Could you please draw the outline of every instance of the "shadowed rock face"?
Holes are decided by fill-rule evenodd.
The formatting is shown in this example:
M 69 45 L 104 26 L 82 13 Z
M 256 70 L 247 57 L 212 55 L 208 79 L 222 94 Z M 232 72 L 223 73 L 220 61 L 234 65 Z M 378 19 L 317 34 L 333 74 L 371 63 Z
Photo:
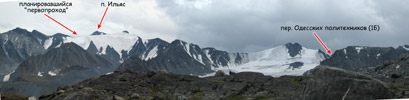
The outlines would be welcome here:
M 90 79 L 79 83 L 73 86 L 60 88 L 57 92 L 49 95 L 40 97 L 40 99 L 48 100 L 49 99 L 82 99 L 86 100 L 95 99 L 111 99 L 115 98 L 134 99 L 169 99 L 171 100 L 184 99 L 194 100 L 241 99 L 301 99 L 302 92 L 304 85 L 304 77 L 285 76 L 278 78 L 274 78 L 269 76 L 265 76 L 259 73 L 245 72 L 232 74 L 228 76 L 216 76 L 203 78 L 199 78 L 195 76 L 182 75 L 172 74 L 164 72 L 146 72 L 136 73 L 128 71 L 123 72 L 116 72 L 112 74 Z
M 95 54 L 99 51 L 98 50 L 93 41 L 91 41 L 87 49 L 87 51 L 91 53 L 91 54 Z
M 304 99 L 309 100 L 327 100 L 336 98 L 337 99 L 358 99 L 364 100 L 377 99 L 390 98 L 392 97 L 388 90 L 387 86 L 383 82 L 365 75 L 354 72 L 341 69 L 337 68 L 322 66 L 317 66 L 308 77 L 306 88 L 304 92 Z
M 405 49 L 401 46 L 395 49 L 396 48 L 390 47 L 371 47 L 353 46 L 349 46 L 349 47 L 342 49 L 338 50 L 337 49 L 331 57 L 321 62 L 320 64 L 323 65 L 345 69 L 355 71 L 362 69 L 365 69 L 369 67 L 373 67 L 382 64 L 386 61 L 392 60 L 396 60 L 402 55 L 408 55 L 409 51 Z
M 110 62 L 95 54 L 91 54 L 82 48 L 77 45 L 73 43 L 65 43 L 58 48 L 54 48 L 42 55 L 34 56 L 29 58 L 22 62 L 16 70 L 10 77 L 10 81 L 40 81 L 33 78 L 35 78 L 48 80 L 52 80 L 60 78 L 66 76 L 66 74 L 73 70 L 98 70 L 95 72 L 102 72 L 98 74 L 106 73 L 108 69 L 113 70 L 112 65 Z
M 288 50 L 289 55 L 292 57 L 294 57 L 300 53 L 302 49 L 302 46 L 300 44 L 296 43 L 292 44 L 294 43 L 288 43 L 285 45 Z
M 0 79 L 4 79 L 3 78 L 2 76 L 10 73 L 15 69 L 17 68 L 18 64 L 30 56 L 33 56 L 38 55 L 43 53 L 47 50 L 43 48 L 43 44 L 47 38 L 48 37 L 43 34 L 35 30 L 31 32 L 21 28 L 16 28 L 14 29 L 0 34 L 0 70 Z

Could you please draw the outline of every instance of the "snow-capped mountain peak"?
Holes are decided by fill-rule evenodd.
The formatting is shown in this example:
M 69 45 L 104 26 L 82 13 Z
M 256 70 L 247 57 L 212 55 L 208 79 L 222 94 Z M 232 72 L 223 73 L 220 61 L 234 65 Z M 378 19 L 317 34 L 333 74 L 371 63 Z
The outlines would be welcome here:
M 68 37 L 64 38 L 64 43 L 73 42 L 85 49 L 89 47 L 90 41 L 93 41 L 98 50 L 103 50 L 98 52 L 105 54 L 106 47 L 110 46 L 111 47 L 115 49 L 115 50 L 118 54 L 121 53 L 122 50 L 127 51 L 131 50 L 133 45 L 138 39 L 138 36 L 135 34 L 129 34 L 122 32 L 110 34 L 108 34 L 101 32 L 97 32 L 97 31 L 93 33 L 95 35 L 87 36 L 82 36 Z

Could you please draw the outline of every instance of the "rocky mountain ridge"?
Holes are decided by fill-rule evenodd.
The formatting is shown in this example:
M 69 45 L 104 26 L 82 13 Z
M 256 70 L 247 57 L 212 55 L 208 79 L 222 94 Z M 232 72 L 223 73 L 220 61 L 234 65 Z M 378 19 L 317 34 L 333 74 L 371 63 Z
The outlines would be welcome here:
M 405 49 L 404 46 L 399 46 L 398 48 L 388 47 L 377 47 L 357 46 L 350 46 L 343 49 L 337 50 L 334 53 L 331 57 L 321 62 L 320 64 L 323 65 L 331 66 L 349 70 L 356 71 L 361 69 L 365 69 L 369 67 L 373 67 L 384 63 L 387 61 L 397 60 L 401 55 L 408 55 L 409 53 L 408 49 Z

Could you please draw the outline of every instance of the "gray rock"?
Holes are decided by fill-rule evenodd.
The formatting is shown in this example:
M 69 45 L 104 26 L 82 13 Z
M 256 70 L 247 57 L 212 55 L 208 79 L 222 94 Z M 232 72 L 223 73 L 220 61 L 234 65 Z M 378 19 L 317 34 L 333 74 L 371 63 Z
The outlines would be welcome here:
M 114 95 L 114 96 L 113 100 L 125 100 L 125 99 L 117 95 Z
M 38 99 L 34 96 L 30 96 L 29 98 L 28 96 L 28 100 L 36 100 Z
M 327 100 L 332 99 L 332 100 L 336 99 L 340 100 L 341 99 L 357 99 L 362 100 L 379 99 L 390 98 L 392 97 L 385 83 L 376 79 L 369 77 L 369 76 L 346 70 L 332 67 L 322 66 L 317 66 L 308 77 L 307 84 L 303 96 L 304 99 L 309 100 Z
M 215 76 L 225 76 L 225 74 L 222 70 L 218 70 L 215 74 Z

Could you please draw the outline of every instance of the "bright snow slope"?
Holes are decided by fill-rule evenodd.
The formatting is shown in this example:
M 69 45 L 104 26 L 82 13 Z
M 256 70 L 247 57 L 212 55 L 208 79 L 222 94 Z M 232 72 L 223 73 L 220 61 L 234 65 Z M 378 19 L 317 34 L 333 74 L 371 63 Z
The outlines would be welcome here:
M 263 75 L 268 75 L 272 76 L 277 77 L 284 75 L 294 75 L 298 76 L 303 75 L 303 73 L 307 71 L 316 67 L 320 62 L 321 61 L 325 59 L 325 56 L 317 50 L 310 49 L 303 47 L 302 48 L 300 52 L 296 56 L 292 57 L 290 55 L 288 52 L 288 47 L 287 49 L 285 45 L 283 45 L 265 50 L 258 52 L 249 53 L 249 59 L 250 61 L 241 65 L 225 67 L 216 69 L 217 70 L 223 70 L 225 73 L 229 71 L 236 72 L 259 72 L 265 74 Z M 303 64 L 304 65 L 298 68 L 293 68 L 289 65 L 296 62 L 302 62 Z M 207 76 L 211 76 L 215 74 L 213 72 L 212 74 L 206 75 Z

